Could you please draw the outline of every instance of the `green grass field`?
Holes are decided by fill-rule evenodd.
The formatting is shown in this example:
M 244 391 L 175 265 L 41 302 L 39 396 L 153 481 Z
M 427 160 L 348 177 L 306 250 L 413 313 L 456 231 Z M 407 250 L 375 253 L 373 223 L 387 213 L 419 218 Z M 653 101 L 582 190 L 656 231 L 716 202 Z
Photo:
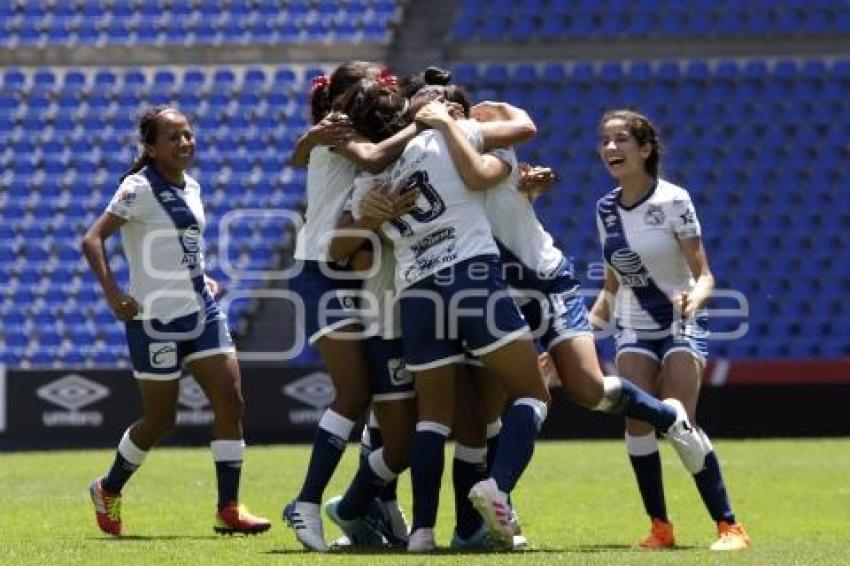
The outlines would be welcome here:
M 622 442 L 542 442 L 514 497 L 532 548 L 522 553 L 457 555 L 445 551 L 429 556 L 407 556 L 401 552 L 313 554 L 304 552 L 278 516 L 282 505 L 297 492 L 308 458 L 308 447 L 250 447 L 243 476 L 243 500 L 254 512 L 274 519 L 272 531 L 257 537 L 216 537 L 211 530 L 215 496 L 214 473 L 208 449 L 156 449 L 124 492 L 123 515 L 127 536 L 118 540 L 102 536 L 96 528 L 87 491 L 89 481 L 111 463 L 111 450 L 0 454 L 0 486 L 3 504 L 0 516 L 0 564 L 400 564 L 763 564 L 850 564 L 850 440 L 785 440 L 781 441 L 716 441 L 736 513 L 748 528 L 755 547 L 748 552 L 719 556 L 707 550 L 715 532 L 691 480 L 667 446 L 662 453 L 669 511 L 676 526 L 680 550 L 646 554 L 628 547 L 648 530 Z M 447 471 L 438 526 L 438 545 L 447 546 L 453 525 L 452 490 Z M 358 451 L 352 444 L 325 497 L 339 493 L 352 473 Z M 401 501 L 410 510 L 409 479 L 405 474 L 400 487 Z M 326 520 L 326 538 L 334 538 L 339 531 Z

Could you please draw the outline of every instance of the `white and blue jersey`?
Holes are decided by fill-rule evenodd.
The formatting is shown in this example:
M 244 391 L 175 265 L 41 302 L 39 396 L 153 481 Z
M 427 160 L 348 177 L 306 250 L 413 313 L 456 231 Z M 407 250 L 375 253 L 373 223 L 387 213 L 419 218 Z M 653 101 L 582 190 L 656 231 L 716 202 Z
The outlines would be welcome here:
M 384 232 L 392 241 L 396 260 L 396 286 L 400 292 L 404 350 L 408 368 L 415 372 L 465 360 L 465 346 L 476 356 L 491 352 L 527 332 L 527 328 L 502 278 L 497 246 L 491 232 L 484 208 L 484 194 L 468 190 L 454 166 L 442 134 L 434 129 L 420 134 L 409 143 L 400 157 L 382 176 L 394 189 L 402 192 L 418 189 L 420 194 L 413 211 L 381 226 Z M 366 178 L 357 180 L 355 194 L 371 190 L 375 180 Z M 461 122 L 474 139 L 475 122 Z
M 512 149 L 489 151 L 512 167 L 511 174 L 501 183 L 486 192 L 485 210 L 500 251 L 505 279 L 510 286 L 526 296 L 521 301 L 521 311 L 546 351 L 559 343 L 577 336 L 592 334 L 584 301 L 578 294 L 580 284 L 574 276 L 570 262 L 554 244 L 552 237 L 541 224 L 528 198 L 517 190 L 519 178 L 515 153 Z
M 420 195 L 411 212 L 382 225 L 383 231 L 392 242 L 397 264 L 396 287 L 401 290 L 433 274 L 442 269 L 479 255 L 497 255 L 498 251 L 484 209 L 484 193 L 469 191 L 453 164 L 443 135 L 437 130 L 426 130 L 410 141 L 401 155 L 378 179 L 388 181 L 393 190 L 404 192 L 419 189 Z M 357 178 L 356 192 L 361 193 L 371 189 L 376 179 L 366 177 Z M 477 129 L 474 121 L 459 122 L 468 130 Z
M 680 247 L 680 240 L 701 237 L 701 227 L 689 194 L 686 190 L 660 178 L 645 199 L 627 208 L 621 204 L 619 186 L 597 202 L 597 223 L 606 264 L 616 275 L 619 285 L 614 312 L 615 319 L 620 330 L 617 349 L 639 347 L 639 341 L 646 337 L 650 340 L 675 341 L 676 336 L 705 338 L 704 315 L 699 315 L 696 321 L 688 321 L 680 328 L 675 319 L 675 310 L 671 298 L 675 293 L 692 289 L 696 283 Z M 695 354 L 704 358 L 704 344 L 696 346 Z M 668 351 L 658 351 L 653 354 L 660 362 Z M 652 347 L 656 350 L 663 346 L 659 343 Z M 682 344 L 682 350 L 690 344 Z
M 130 272 L 130 293 L 141 305 L 141 312 L 126 325 L 128 344 L 135 374 L 139 379 L 173 379 L 179 377 L 181 366 L 194 359 L 220 353 L 231 354 L 235 352 L 226 321 L 205 282 L 202 237 L 205 221 L 198 182 L 186 175 L 184 186 L 175 186 L 159 174 L 154 166 L 148 166 L 123 181 L 107 208 L 108 212 L 125 220 L 121 228 L 123 245 Z
M 297 236 L 294 258 L 298 260 L 328 261 L 328 251 L 331 239 L 355 178 L 359 172 L 357 165 L 332 150 L 327 146 L 316 146 L 311 150 L 307 170 L 306 188 L 307 204 L 304 223 Z
M 290 288 L 302 298 L 305 308 L 305 319 L 303 323 L 309 343 L 314 344 L 323 337 L 335 330 L 358 322 L 356 311 L 358 303 L 356 295 L 360 288 L 360 280 L 352 280 L 349 268 L 329 261 L 328 250 L 339 219 L 359 169 L 354 163 L 334 152 L 327 146 L 316 146 L 311 150 L 307 174 L 307 207 L 304 223 L 298 233 L 294 258 L 302 262 L 302 269 L 291 283 Z

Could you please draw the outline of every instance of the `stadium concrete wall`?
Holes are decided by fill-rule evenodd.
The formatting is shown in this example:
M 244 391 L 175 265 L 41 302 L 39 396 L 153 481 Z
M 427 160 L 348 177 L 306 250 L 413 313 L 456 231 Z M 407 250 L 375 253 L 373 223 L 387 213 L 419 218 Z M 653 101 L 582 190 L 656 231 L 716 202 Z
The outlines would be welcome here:
M 723 384 L 711 384 L 711 378 L 717 379 L 717 368 L 709 368 L 707 384 L 702 391 L 698 421 L 714 437 L 769 437 L 850 435 L 850 363 L 829 362 L 758 363 L 759 373 L 773 378 L 753 378 L 744 362 L 737 371 L 736 364 L 725 367 Z M 129 423 L 138 418 L 141 408 L 137 389 L 130 370 L 60 370 L 38 371 L 0 369 L 0 450 L 11 450 L 113 446 Z M 243 373 L 243 392 L 246 403 L 245 428 L 247 441 L 254 443 L 309 443 L 319 418 L 334 396 L 333 386 L 323 368 L 246 368 Z M 616 438 L 623 434 L 622 420 L 614 416 L 594 413 L 575 407 L 559 388 L 553 389 L 553 405 L 542 433 L 543 439 Z M 169 444 L 206 444 L 209 440 L 209 428 L 213 417 L 207 398 L 192 377 L 184 376 L 180 381 L 176 429 L 168 440 Z

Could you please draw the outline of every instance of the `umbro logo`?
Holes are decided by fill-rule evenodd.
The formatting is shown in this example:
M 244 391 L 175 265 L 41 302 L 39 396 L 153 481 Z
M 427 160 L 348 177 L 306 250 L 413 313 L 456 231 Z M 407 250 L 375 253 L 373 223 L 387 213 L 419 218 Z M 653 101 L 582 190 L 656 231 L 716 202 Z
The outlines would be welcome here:
M 74 412 L 104 398 L 109 395 L 109 389 L 102 385 L 75 374 L 69 374 L 40 388 L 36 392 L 38 397 L 65 409 Z
M 209 405 L 209 401 L 202 389 L 193 377 L 188 376 L 181 379 L 179 383 L 179 388 L 178 403 L 197 411 Z
M 166 190 L 162 190 L 158 194 L 163 203 L 174 202 L 177 198 L 172 191 Z
M 306 404 L 318 409 L 327 407 L 333 401 L 335 394 L 335 390 L 330 378 L 326 372 L 314 372 L 286 385 L 282 388 L 284 394 Z

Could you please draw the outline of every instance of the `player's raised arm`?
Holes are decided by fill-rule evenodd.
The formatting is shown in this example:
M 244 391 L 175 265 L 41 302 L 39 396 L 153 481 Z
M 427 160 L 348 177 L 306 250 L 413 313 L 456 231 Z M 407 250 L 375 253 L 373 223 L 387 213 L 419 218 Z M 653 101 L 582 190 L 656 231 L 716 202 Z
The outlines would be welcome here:
M 454 164 L 467 187 L 473 190 L 485 190 L 504 180 L 512 172 L 509 164 L 493 155 L 481 154 L 470 142 L 467 134 L 450 114 L 445 104 L 435 100 L 425 105 L 416 115 L 416 120 L 440 131 L 443 135 Z

